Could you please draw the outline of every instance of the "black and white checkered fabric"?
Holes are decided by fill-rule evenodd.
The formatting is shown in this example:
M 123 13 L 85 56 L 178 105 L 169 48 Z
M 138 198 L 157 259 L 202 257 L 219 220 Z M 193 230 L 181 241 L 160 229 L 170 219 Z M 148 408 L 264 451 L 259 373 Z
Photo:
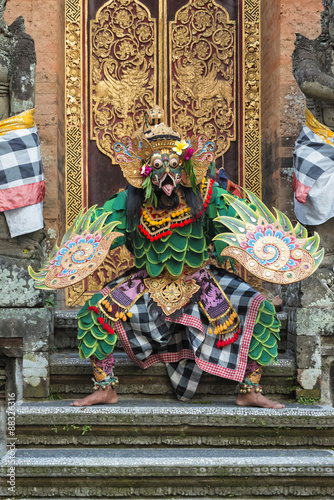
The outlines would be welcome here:
M 295 212 L 299 221 L 304 224 L 315 225 L 323 223 L 330 218 L 334 216 L 334 198 L 332 195 L 334 187 L 334 145 L 328 144 L 308 127 L 304 125 L 298 138 L 295 144 L 295 149 L 293 157 L 294 171 L 295 178 L 293 184 L 295 195 Z
M 305 125 L 304 125 L 295 144 L 294 159 L 294 166 L 297 178 L 304 185 L 311 187 L 315 184 L 316 180 L 328 170 L 334 171 L 334 142 L 333 146 L 325 142 Z
M 40 146 L 39 135 L 36 126 L 29 128 L 16 130 L 0 136 L 0 189 L 7 189 L 34 183 L 40 182 L 44 180 L 43 170 L 40 152 Z
M 132 317 L 125 322 L 119 321 L 115 323 L 115 328 L 125 350 L 131 359 L 139 366 L 144 369 L 157 362 L 161 361 L 166 364 L 167 371 L 178 398 L 184 400 L 189 399 L 195 394 L 202 371 L 233 380 L 242 382 L 247 364 L 248 350 L 259 306 L 265 298 L 239 278 L 229 273 L 220 273 L 213 272 L 216 279 L 235 309 L 241 320 L 242 333 L 236 342 L 222 348 L 217 348 L 217 336 L 208 334 L 209 322 L 197 303 L 188 304 L 182 317 L 172 321 L 160 314 L 151 317 L 150 310 L 151 299 L 148 293 L 139 298 L 131 308 Z M 116 283 L 110 285 L 111 289 Z

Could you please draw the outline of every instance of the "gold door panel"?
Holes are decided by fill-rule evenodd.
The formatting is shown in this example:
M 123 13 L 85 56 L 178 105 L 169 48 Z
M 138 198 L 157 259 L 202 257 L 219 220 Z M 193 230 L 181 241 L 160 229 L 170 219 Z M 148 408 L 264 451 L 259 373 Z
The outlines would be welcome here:
M 228 12 L 213 1 L 205 1 L 191 0 L 177 12 L 175 19 L 169 26 L 170 70 L 171 79 L 169 100 L 173 126 L 182 131 L 183 136 L 206 134 L 216 145 L 216 159 L 229 149 L 230 142 L 236 140 L 236 22 L 230 20 Z
M 114 160 L 113 144 L 121 140 L 125 136 L 132 137 L 135 130 L 142 125 L 144 112 L 155 104 L 157 84 L 156 29 L 156 20 L 151 18 L 148 9 L 139 2 L 128 1 L 110 0 L 103 5 L 97 13 L 95 20 L 90 21 L 90 38 L 89 42 L 90 76 L 89 94 L 90 106 L 90 139 L 95 140 L 100 151 Z

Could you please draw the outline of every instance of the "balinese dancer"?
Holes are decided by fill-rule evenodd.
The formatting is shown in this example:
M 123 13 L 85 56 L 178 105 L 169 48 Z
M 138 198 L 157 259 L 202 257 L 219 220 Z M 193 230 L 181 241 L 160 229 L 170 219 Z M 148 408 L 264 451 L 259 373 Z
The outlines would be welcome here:
M 157 362 L 164 362 L 177 397 L 185 402 L 194 396 L 203 371 L 240 382 L 240 391 L 236 401 L 238 405 L 283 408 L 282 404 L 265 398 L 261 393 L 260 379 L 263 367 L 276 360 L 280 325 L 272 304 L 236 275 L 224 270 L 219 262 L 233 258 L 258 277 L 272 282 L 289 283 L 310 275 L 320 262 L 323 252 L 316 252 L 318 244 L 317 236 L 307 239 L 307 232 L 299 225 L 294 228 L 286 217 L 278 212 L 276 217 L 252 194 L 248 192 L 249 202 L 232 195 L 206 174 L 213 159 L 214 144 L 201 134 L 188 143 L 175 131 L 161 122 L 161 110 L 156 107 L 149 114 L 143 131 L 132 139 L 127 137 L 114 145 L 117 159 L 129 184 L 128 188 L 112 197 L 102 208 L 93 207 L 79 216 L 46 267 L 38 273 L 31 272 L 40 287 L 59 288 L 75 282 L 92 273 L 110 250 L 124 243 L 135 257 L 135 269 L 110 283 L 88 300 L 78 315 L 80 356 L 91 361 L 95 377 L 94 392 L 87 397 L 73 402 L 75 406 L 117 402 L 117 379 L 113 371 L 113 349 L 118 336 L 129 357 L 143 370 Z M 311 254 L 304 249 L 311 245 Z

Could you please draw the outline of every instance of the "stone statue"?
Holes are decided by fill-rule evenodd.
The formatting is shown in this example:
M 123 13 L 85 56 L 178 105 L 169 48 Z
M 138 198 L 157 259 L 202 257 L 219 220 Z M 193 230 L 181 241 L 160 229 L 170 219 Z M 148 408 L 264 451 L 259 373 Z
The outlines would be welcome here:
M 296 36 L 296 47 L 293 56 L 293 73 L 301 91 L 305 94 L 307 107 L 318 120 L 329 128 L 334 132 L 334 69 L 333 65 L 334 47 L 334 0 L 323 0 L 324 10 L 322 13 L 322 30 L 320 36 L 314 40 L 311 40 L 298 33 Z
M 21 15 L 9 27 L 4 19 L 6 0 L 0 0 L 0 213 L 0 255 L 27 260 L 34 256 L 40 248 L 39 244 L 43 237 L 43 222 L 41 201 L 44 195 L 44 181 L 40 157 L 38 133 L 34 121 L 35 85 L 35 77 L 36 57 L 33 39 L 25 31 L 24 20 Z M 23 127 L 27 145 L 25 150 L 33 147 L 36 158 L 28 167 L 35 173 L 34 184 L 26 165 L 14 165 L 19 175 L 23 168 L 22 178 L 18 179 L 12 177 L 12 171 L 8 172 L 8 161 L 1 162 L 1 158 L 8 154 L 8 142 L 12 141 L 12 133 L 19 135 Z M 11 150 L 13 154 L 19 148 L 16 144 Z M 21 136 L 18 141 L 22 142 Z

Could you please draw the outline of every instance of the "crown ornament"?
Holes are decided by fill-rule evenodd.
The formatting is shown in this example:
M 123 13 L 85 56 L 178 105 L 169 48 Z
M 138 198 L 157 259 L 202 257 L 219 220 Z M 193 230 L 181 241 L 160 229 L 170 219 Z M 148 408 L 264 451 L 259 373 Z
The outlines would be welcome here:
M 170 127 L 163 122 L 164 116 L 163 112 L 160 107 L 156 105 L 145 113 L 143 127 L 132 138 L 125 136 L 118 142 L 113 145 L 117 162 L 120 166 L 125 177 L 130 184 L 137 188 L 143 188 L 144 180 L 141 174 L 142 168 L 149 160 L 154 151 L 166 151 L 171 150 L 177 152 L 180 156 L 181 164 L 189 167 L 190 158 L 192 169 L 185 168 L 183 172 L 181 184 L 186 187 L 190 187 L 201 182 L 214 158 L 215 144 L 205 135 L 194 136 L 189 140 L 185 141 L 179 132 Z M 187 145 L 182 148 L 179 147 L 180 144 Z

